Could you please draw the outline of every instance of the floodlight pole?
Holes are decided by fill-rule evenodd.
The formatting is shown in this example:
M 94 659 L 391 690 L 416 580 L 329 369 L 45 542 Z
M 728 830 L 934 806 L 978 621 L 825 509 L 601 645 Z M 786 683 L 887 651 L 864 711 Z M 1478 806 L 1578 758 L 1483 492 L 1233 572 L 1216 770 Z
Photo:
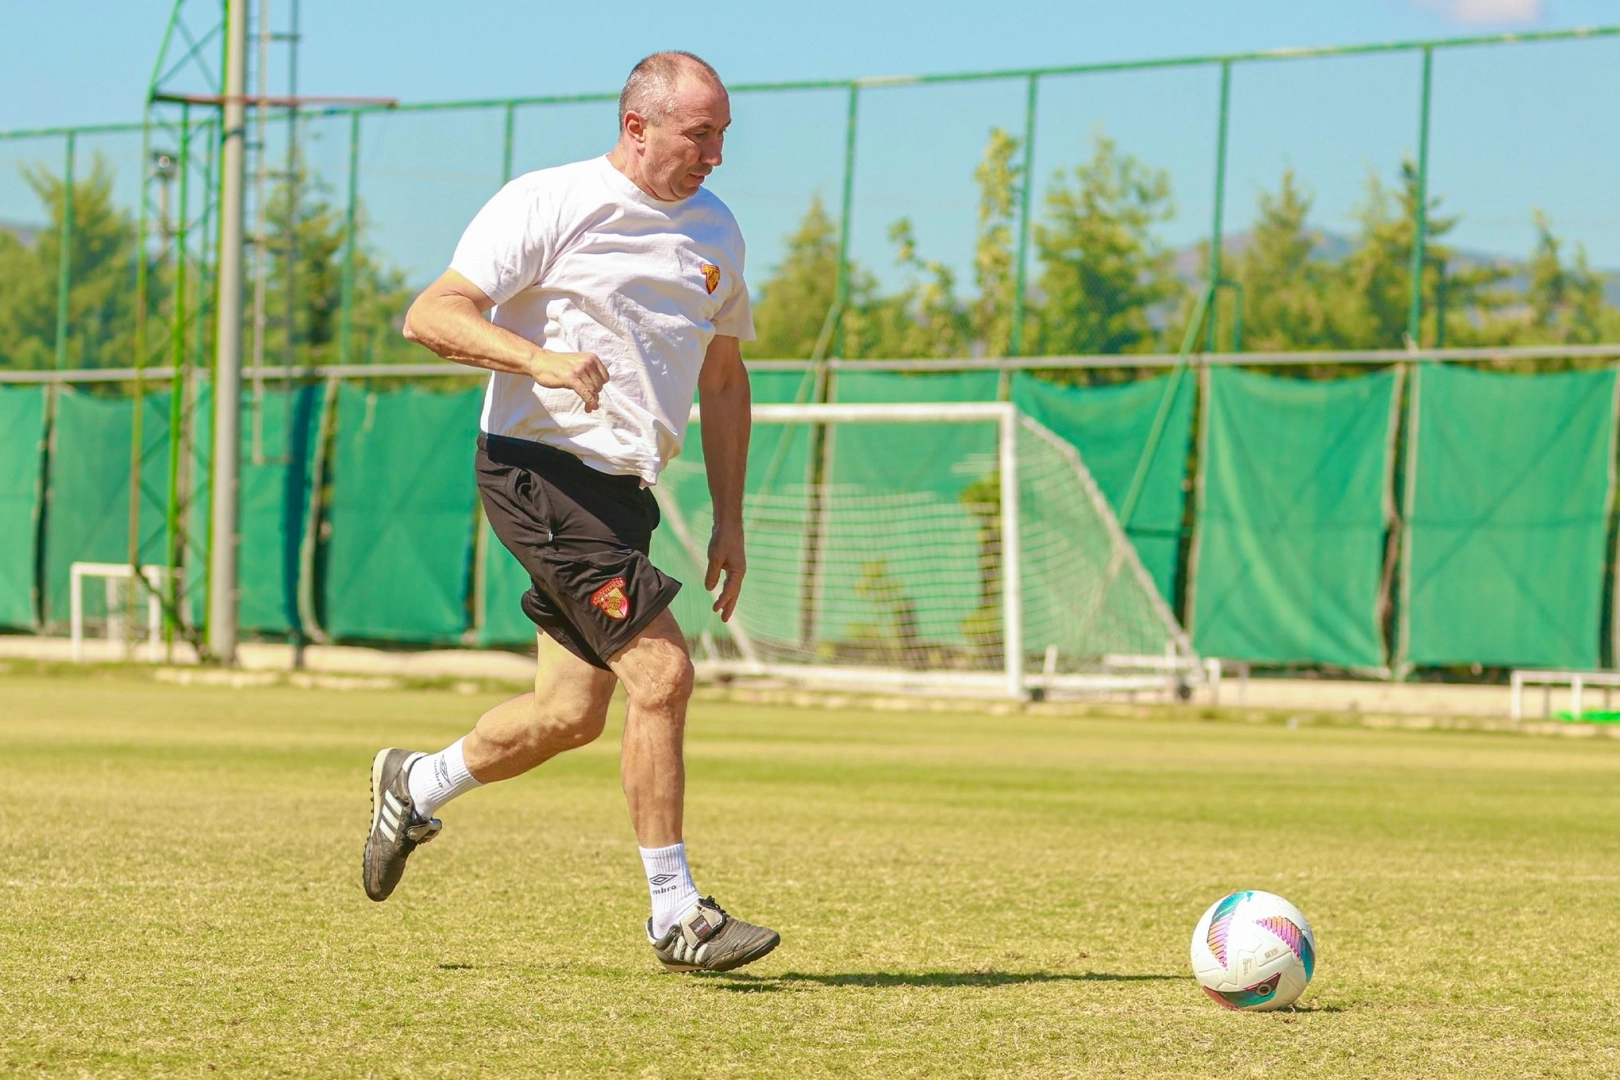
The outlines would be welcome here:
M 209 652 L 224 665 L 235 663 L 237 638 L 237 564 L 239 433 L 243 297 L 243 255 L 245 84 L 247 0 L 228 0 L 226 18 L 225 65 L 222 110 L 216 357 L 214 377 L 214 433 L 212 455 L 210 572 L 207 635 Z

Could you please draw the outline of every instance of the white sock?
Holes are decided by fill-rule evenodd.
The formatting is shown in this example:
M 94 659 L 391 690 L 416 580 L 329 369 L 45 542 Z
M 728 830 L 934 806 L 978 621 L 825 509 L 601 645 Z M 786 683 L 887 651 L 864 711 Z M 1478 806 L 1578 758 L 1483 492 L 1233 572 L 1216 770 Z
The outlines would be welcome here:
M 645 868 L 652 903 L 651 936 L 655 941 L 664 935 L 674 923 L 700 899 L 689 870 L 683 841 L 671 846 L 656 849 L 638 848 Z
M 483 785 L 472 776 L 464 761 L 463 740 L 458 740 L 442 751 L 416 759 L 410 767 L 407 777 L 407 785 L 413 804 L 414 817 L 422 822 L 432 818 L 440 807 L 461 794 Z

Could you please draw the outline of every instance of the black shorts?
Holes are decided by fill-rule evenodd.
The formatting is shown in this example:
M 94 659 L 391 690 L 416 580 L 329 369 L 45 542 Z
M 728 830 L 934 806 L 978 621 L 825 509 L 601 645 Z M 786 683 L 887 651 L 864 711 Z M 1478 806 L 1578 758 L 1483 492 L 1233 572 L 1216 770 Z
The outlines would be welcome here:
M 661 519 L 656 499 L 636 476 L 612 475 L 595 470 L 563 450 L 526 440 L 480 434 L 476 459 L 477 482 L 485 512 L 493 531 L 531 577 L 531 588 L 521 596 L 521 607 L 530 620 L 568 650 L 601 670 L 670 604 L 682 585 L 655 568 L 649 558 L 651 535 Z

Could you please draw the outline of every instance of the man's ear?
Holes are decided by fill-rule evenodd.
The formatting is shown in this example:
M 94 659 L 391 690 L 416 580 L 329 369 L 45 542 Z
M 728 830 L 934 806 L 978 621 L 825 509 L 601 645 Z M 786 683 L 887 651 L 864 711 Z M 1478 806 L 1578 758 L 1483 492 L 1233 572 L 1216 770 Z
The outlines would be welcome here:
M 645 141 L 647 124 L 645 118 L 640 114 L 632 110 L 626 113 L 623 124 L 623 130 L 635 143 L 641 143 Z

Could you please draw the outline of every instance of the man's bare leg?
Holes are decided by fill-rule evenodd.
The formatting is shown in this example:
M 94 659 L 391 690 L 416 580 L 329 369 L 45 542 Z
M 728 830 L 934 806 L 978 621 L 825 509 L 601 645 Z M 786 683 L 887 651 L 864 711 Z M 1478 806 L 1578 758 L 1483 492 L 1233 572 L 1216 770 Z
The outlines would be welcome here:
M 692 880 L 683 842 L 684 780 L 683 743 L 687 708 L 693 688 L 693 669 L 686 642 L 672 614 L 667 609 L 608 663 L 627 691 L 628 708 L 621 754 L 621 778 L 648 881 L 653 913 L 647 928 L 655 954 L 669 971 L 728 970 L 767 955 L 781 940 L 775 932 L 731 916 L 712 901 L 701 898 Z
M 626 686 L 628 708 L 621 754 L 621 781 L 638 841 L 643 848 L 660 848 L 682 843 L 684 796 L 683 740 L 687 707 L 693 687 L 693 669 L 685 639 L 672 614 L 666 609 L 624 649 L 608 661 L 615 677 Z
M 588 744 L 601 734 L 617 677 L 586 662 L 542 633 L 539 639 L 535 690 L 501 703 L 484 714 L 463 741 L 463 750 L 468 770 L 482 784 L 513 778 L 568 750 Z
M 509 700 L 486 712 L 468 735 L 435 754 L 414 753 L 400 748 L 385 748 L 373 759 L 371 782 L 373 816 L 363 859 L 363 882 L 368 896 L 379 901 L 388 898 L 402 876 L 406 860 L 418 844 L 434 839 L 441 827 L 433 814 L 448 801 L 485 783 L 512 778 L 567 750 L 589 743 L 601 734 L 616 677 L 585 662 L 542 634 L 539 638 L 536 690 Z

